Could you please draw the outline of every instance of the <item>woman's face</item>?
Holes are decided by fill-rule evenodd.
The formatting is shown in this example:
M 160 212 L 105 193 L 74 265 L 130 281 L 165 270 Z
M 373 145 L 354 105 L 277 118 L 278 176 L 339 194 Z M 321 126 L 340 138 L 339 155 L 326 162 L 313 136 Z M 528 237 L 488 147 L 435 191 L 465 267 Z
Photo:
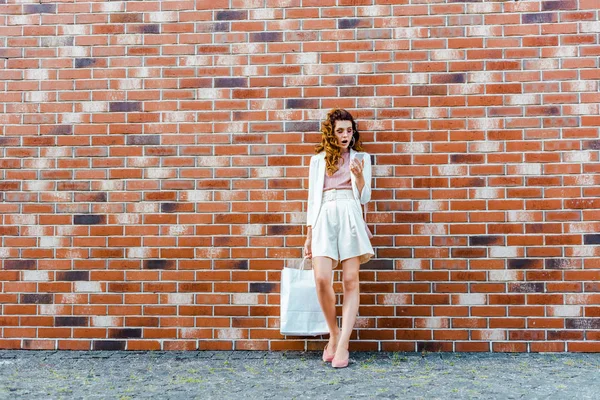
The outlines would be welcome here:
M 339 147 L 341 147 L 343 151 L 347 151 L 352 140 L 353 133 L 352 122 L 345 120 L 337 120 L 335 123 L 334 130 L 338 143 Z

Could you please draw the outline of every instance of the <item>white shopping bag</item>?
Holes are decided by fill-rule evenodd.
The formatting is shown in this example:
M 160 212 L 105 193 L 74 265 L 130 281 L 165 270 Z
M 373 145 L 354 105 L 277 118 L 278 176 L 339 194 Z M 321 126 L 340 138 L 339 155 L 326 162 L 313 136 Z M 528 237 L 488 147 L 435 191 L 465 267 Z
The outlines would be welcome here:
M 328 333 L 328 327 L 317 297 L 316 287 L 314 275 L 312 269 L 304 269 L 307 259 L 305 256 L 299 269 L 284 267 L 281 274 L 280 319 L 280 331 L 283 335 L 306 336 L 314 336 Z

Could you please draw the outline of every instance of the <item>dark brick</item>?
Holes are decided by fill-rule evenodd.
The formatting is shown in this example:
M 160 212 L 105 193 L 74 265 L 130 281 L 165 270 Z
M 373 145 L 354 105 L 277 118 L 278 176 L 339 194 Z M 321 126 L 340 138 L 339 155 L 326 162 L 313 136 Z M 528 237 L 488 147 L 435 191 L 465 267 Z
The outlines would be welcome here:
M 230 30 L 230 23 L 226 22 L 219 22 L 217 23 L 211 24 L 211 26 L 210 30 L 213 32 L 226 32 Z
M 120 350 L 125 350 L 126 342 L 124 341 L 101 340 L 100 340 L 95 340 L 92 345 L 92 349 L 95 350 L 113 350 L 111 351 Z
M 285 129 L 284 127 L 285 132 L 315 132 L 319 131 L 320 124 L 316 121 L 295 121 L 293 122 L 289 121 L 285 123 Z
M 246 11 L 235 11 L 227 10 L 225 11 L 218 11 L 216 14 L 215 18 L 217 21 L 236 20 L 245 20 L 248 18 L 247 13 Z
M 106 202 L 107 200 L 107 196 L 108 196 L 106 192 L 101 192 L 97 193 L 75 193 L 75 203 L 92 202 Z
M 547 340 L 554 341 L 577 340 L 583 340 L 583 333 L 574 331 L 552 331 L 548 330 L 547 333 Z
M 256 32 L 250 34 L 250 42 L 279 42 L 283 41 L 283 33 L 281 32 Z
M 20 294 L 20 303 L 25 304 L 52 304 L 53 300 L 53 295 L 48 293 L 46 294 L 31 293 L 27 294 Z
M 150 260 L 144 260 L 144 269 L 172 269 L 174 266 L 174 261 L 170 260 L 152 259 Z
M 529 13 L 525 14 L 522 14 L 522 24 L 541 23 L 548 23 L 553 22 L 555 14 L 551 13 Z
M 557 1 L 542 1 L 542 11 L 561 10 L 572 10 L 577 9 L 577 4 L 576 0 L 561 0 Z
M 49 133 L 52 135 L 72 135 L 73 133 L 73 129 L 71 125 L 62 125 L 60 126 L 56 126 L 51 129 Z
M 567 329 L 600 329 L 600 318 L 568 318 L 565 320 L 566 324 L 565 325 Z
M 270 293 L 275 291 L 277 287 L 278 286 L 274 283 L 264 282 L 251 282 L 250 285 L 250 290 L 248 290 L 252 293 Z
M 141 109 L 141 103 L 139 102 L 111 102 L 109 105 L 109 111 L 112 112 L 127 112 L 140 111 Z
M 74 218 L 74 224 L 77 225 L 89 225 L 104 224 L 105 222 L 106 217 L 103 215 L 75 215 Z
M 287 99 L 286 102 L 286 108 L 293 109 L 315 109 L 319 107 L 319 101 L 316 99 Z
M 487 256 L 487 249 L 483 248 L 453 248 L 451 251 L 451 258 L 483 258 Z
M 55 322 L 54 326 L 56 327 L 69 326 L 87 326 L 88 324 L 88 318 L 86 317 L 61 316 L 56 316 L 58 317 L 55 317 Z
M 249 268 L 248 260 L 231 260 L 227 262 L 228 266 L 228 270 L 229 269 L 248 270 Z
M 546 259 L 545 262 L 545 269 L 570 269 L 571 267 L 571 262 L 567 259 L 551 258 L 553 259 Z
M 160 204 L 161 212 L 168 213 L 175 212 L 177 209 L 178 204 L 176 203 L 162 203 Z
M 245 78 L 216 78 L 214 87 L 217 88 L 225 88 L 242 87 L 246 87 L 247 85 L 247 79 Z
M 299 227 L 297 226 L 274 225 L 269 225 L 267 228 L 267 235 L 282 235 L 299 234 Z
M 338 21 L 338 29 L 352 29 L 357 27 L 360 23 L 360 19 L 341 19 L 339 20 Z
M 127 144 L 137 145 L 144 146 L 148 146 L 152 145 L 153 146 L 160 145 L 160 135 L 128 135 L 127 138 Z
M 503 245 L 504 241 L 502 236 L 470 236 L 469 239 L 469 245 L 472 246 L 482 246 L 499 245 Z
M 75 68 L 83 68 L 91 66 L 95 64 L 97 60 L 93 58 L 76 58 L 75 61 Z
M 434 75 L 432 78 L 432 83 L 437 84 L 460 83 L 465 83 L 466 81 L 466 74 L 464 73 L 456 73 L 452 74 Z
M 519 282 L 517 283 L 509 283 L 508 287 L 508 291 L 512 293 L 544 293 L 544 282 Z
M 360 269 L 369 270 L 394 270 L 394 261 L 390 259 L 373 259 L 368 262 L 362 265 Z
M 56 281 L 89 281 L 89 271 L 58 271 L 56 274 Z
M 35 270 L 37 267 L 37 261 L 35 260 L 5 260 L 4 263 L 4 270 Z
M 149 24 L 147 25 L 143 25 L 141 31 L 141 33 L 150 34 L 159 34 L 160 32 L 160 25 L 158 24 Z
M 585 234 L 584 237 L 584 244 L 600 244 L 600 234 Z
M 356 80 L 354 76 L 342 76 L 335 78 L 335 84 L 339 86 L 349 86 L 356 85 Z
M 585 141 L 584 144 L 584 149 L 596 150 L 600 150 L 600 140 L 593 140 L 591 141 Z
M 24 14 L 48 13 L 56 13 L 56 4 L 45 3 L 43 4 L 25 4 L 24 7 Z
M 447 86 L 443 85 L 416 85 L 412 87 L 412 96 L 428 96 L 443 95 L 447 95 Z
M 119 339 L 134 338 L 141 338 L 142 332 L 141 328 L 122 328 L 118 329 L 109 329 L 109 338 Z
M 533 107 L 531 111 L 535 111 L 537 115 L 538 114 L 552 116 L 560 115 L 560 108 L 555 106 L 544 106 L 542 107 Z
M 530 269 L 535 268 L 535 263 L 536 265 L 537 260 L 529 259 L 511 259 L 509 260 L 508 261 L 508 269 Z
M 95 193 L 91 201 L 98 202 L 107 202 L 107 196 L 108 196 L 106 192 L 98 192 L 100 193 Z
M 443 351 L 443 343 L 439 342 L 417 342 L 417 352 L 438 352 Z

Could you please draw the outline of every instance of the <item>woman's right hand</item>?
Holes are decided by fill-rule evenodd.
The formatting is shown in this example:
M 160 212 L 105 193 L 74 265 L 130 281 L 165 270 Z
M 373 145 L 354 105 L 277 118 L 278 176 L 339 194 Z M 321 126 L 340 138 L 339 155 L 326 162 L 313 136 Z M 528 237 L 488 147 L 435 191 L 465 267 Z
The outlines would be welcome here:
M 306 240 L 304 246 L 304 257 L 312 258 L 311 239 L 310 235 Z

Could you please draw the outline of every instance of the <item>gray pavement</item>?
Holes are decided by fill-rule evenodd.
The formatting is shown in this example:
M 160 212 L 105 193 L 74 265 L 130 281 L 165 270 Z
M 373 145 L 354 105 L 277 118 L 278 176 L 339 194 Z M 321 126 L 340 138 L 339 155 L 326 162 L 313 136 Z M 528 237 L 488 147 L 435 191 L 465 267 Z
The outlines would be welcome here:
M 600 354 L 418 353 L 352 353 L 350 368 L 336 370 L 321 361 L 318 353 L 278 352 L 140 352 L 0 351 L 0 399 L 7 399 L 184 399 L 336 399 L 355 398 L 380 399 L 600 399 Z

